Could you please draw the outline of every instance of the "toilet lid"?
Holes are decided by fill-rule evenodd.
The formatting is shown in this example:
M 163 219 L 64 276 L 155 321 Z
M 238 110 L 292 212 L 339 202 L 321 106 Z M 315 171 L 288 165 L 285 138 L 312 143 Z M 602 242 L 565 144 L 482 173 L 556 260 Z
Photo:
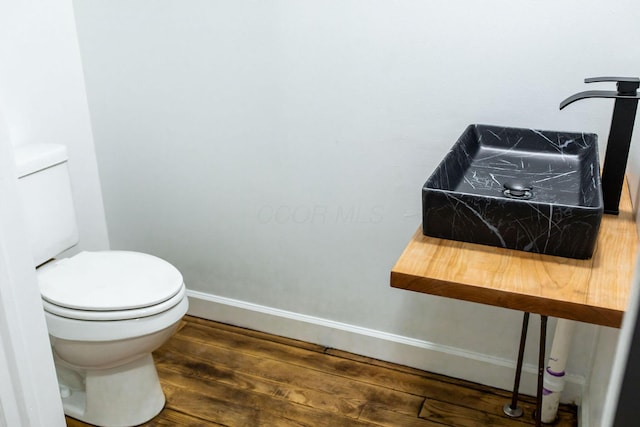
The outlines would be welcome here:
M 166 261 L 151 255 L 141 253 L 124 251 L 105 251 L 103 252 L 83 252 L 70 258 L 58 260 L 41 267 L 37 271 L 41 294 L 44 300 L 58 306 L 81 310 L 112 311 L 142 308 L 162 303 L 177 294 L 183 285 L 183 278 L 179 271 Z

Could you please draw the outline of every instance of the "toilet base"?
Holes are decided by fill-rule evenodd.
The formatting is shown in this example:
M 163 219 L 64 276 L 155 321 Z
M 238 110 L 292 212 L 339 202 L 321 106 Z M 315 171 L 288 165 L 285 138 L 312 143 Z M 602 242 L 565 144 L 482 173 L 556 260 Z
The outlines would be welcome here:
M 79 371 L 68 367 L 56 360 L 56 367 L 64 411 L 66 415 L 84 422 L 98 426 L 121 427 L 128 427 L 142 424 L 155 416 L 163 409 L 165 400 L 151 353 L 149 353 L 126 364 L 114 368 L 99 370 L 87 370 Z

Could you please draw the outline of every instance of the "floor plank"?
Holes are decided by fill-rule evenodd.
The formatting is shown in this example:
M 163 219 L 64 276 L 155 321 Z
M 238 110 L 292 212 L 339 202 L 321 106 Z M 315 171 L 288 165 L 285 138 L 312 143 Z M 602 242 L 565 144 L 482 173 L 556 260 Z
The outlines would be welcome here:
M 224 425 L 216 423 L 209 420 L 205 420 L 165 407 L 159 416 L 156 417 L 144 425 L 150 427 L 198 427 L 207 426 L 209 427 L 220 426 Z M 92 427 L 92 425 L 85 423 L 69 417 L 66 417 L 67 427 Z M 163 390 L 167 393 L 167 389 L 163 386 Z
M 162 347 L 153 354 L 167 401 L 162 413 L 144 426 L 291 426 L 328 427 L 354 426 L 461 427 L 491 426 L 500 427 L 533 425 L 534 398 L 524 397 L 520 403 L 526 415 L 519 419 L 510 419 L 502 414 L 502 406 L 510 400 L 509 392 L 312 344 L 187 316 L 176 334 Z M 557 427 L 577 427 L 576 407 L 561 404 Z M 68 427 L 87 427 L 84 423 L 67 417 Z
M 166 347 L 167 352 L 157 358 L 158 365 L 166 364 L 166 357 L 170 358 L 169 363 L 181 365 L 181 370 L 185 375 L 189 374 L 185 369 L 191 369 L 193 375 L 202 375 L 211 380 L 227 383 L 239 388 L 249 388 L 266 393 L 275 388 L 281 394 L 287 394 L 292 399 L 303 394 L 308 400 L 307 404 L 311 406 L 314 401 L 320 401 L 325 405 L 324 409 L 329 411 L 331 407 L 341 411 L 359 412 L 364 404 L 368 402 L 385 404 L 394 407 L 396 411 L 415 415 L 415 407 L 421 404 L 423 397 L 398 391 L 387 387 L 383 387 L 339 376 L 330 376 L 323 372 L 283 361 L 249 355 L 220 348 L 211 347 L 205 343 L 198 343 L 195 349 L 192 342 L 175 340 L 172 345 Z M 207 354 L 216 353 L 216 360 L 207 359 Z
M 179 407 L 187 413 L 194 414 L 198 417 L 231 426 L 260 426 L 265 425 L 333 427 L 331 426 L 370 426 L 371 424 L 360 421 L 353 417 L 333 412 L 324 411 L 304 404 L 299 404 L 285 396 L 275 396 L 249 390 L 240 389 L 217 382 L 183 375 L 176 372 L 163 371 L 163 376 L 172 391 L 167 400 L 167 405 L 172 408 Z

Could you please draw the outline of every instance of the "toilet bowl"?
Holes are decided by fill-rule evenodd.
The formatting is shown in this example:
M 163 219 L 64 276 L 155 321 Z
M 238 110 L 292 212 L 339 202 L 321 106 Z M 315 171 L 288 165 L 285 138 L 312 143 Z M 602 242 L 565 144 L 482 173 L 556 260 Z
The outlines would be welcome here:
M 82 252 L 74 257 L 52 261 L 37 269 L 37 273 L 65 414 L 85 422 L 100 426 L 132 426 L 146 422 L 162 410 L 165 401 L 151 353 L 169 339 L 189 307 L 182 276 L 172 265 L 156 257 L 141 253 L 121 251 Z

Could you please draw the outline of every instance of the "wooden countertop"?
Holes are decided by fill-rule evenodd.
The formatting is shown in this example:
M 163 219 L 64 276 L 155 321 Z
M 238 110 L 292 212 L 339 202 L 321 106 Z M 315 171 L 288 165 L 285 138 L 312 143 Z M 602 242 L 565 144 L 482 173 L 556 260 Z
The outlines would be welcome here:
M 588 260 L 577 260 L 447 240 L 424 236 L 420 227 L 407 246 L 391 272 L 391 287 L 556 317 L 613 327 L 620 327 L 632 284 L 638 246 L 638 238 L 628 190 L 626 185 L 621 198 L 619 216 L 604 215 L 602 221 L 593 257 Z

